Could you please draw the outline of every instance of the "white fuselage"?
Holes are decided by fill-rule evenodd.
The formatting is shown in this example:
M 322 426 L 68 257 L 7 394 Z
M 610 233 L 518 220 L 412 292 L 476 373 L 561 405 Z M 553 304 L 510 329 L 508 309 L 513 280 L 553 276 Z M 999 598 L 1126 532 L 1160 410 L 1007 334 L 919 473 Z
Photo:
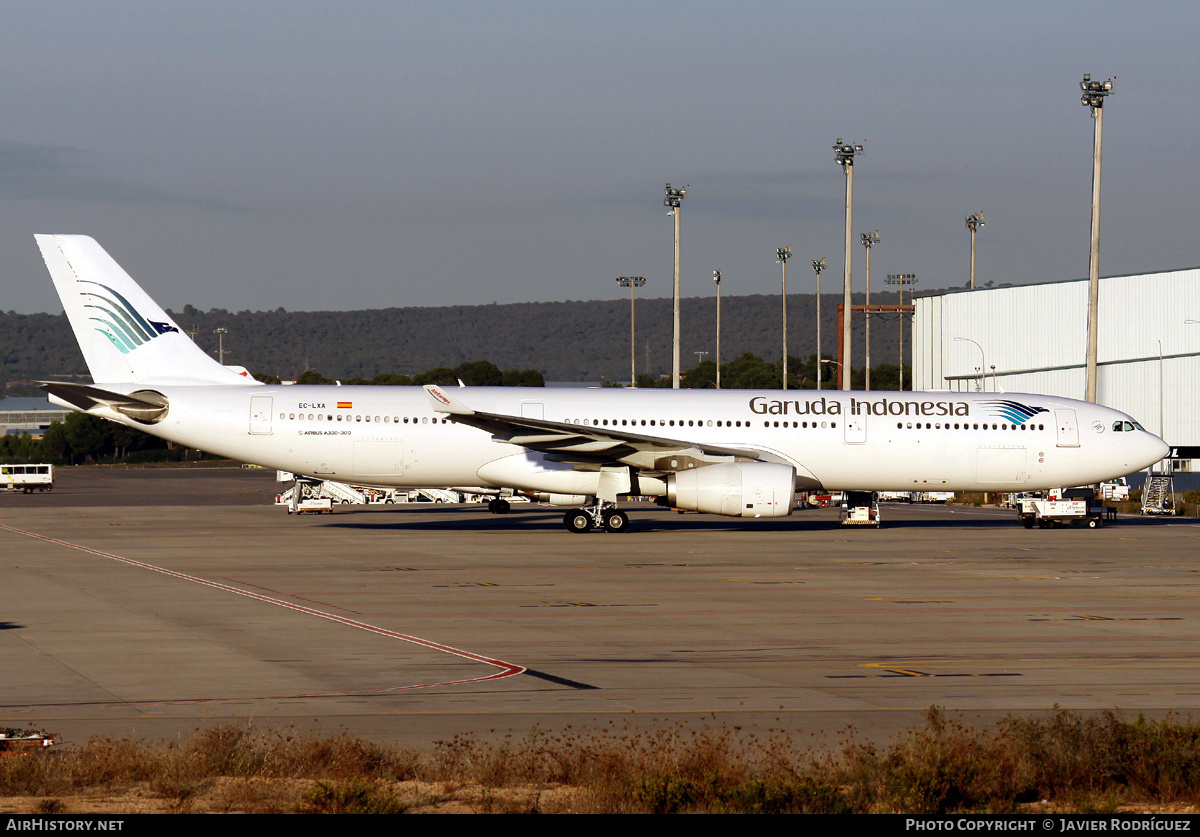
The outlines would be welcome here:
M 1013 491 L 1092 483 L 1145 468 L 1169 452 L 1162 440 L 1135 426 L 1127 415 L 1095 404 L 1038 395 L 993 393 L 923 393 L 713 390 L 470 388 L 450 389 L 474 410 L 753 451 L 764 459 L 795 466 L 797 488 L 890 490 Z M 255 463 L 320 478 L 379 486 L 486 486 L 582 495 L 596 494 L 597 471 L 550 460 L 542 454 L 503 441 L 434 410 L 425 391 L 417 387 L 353 386 L 155 386 L 122 384 L 106 388 L 122 392 L 151 389 L 166 396 L 170 407 L 162 422 L 145 427 L 111 410 L 99 413 L 180 444 Z

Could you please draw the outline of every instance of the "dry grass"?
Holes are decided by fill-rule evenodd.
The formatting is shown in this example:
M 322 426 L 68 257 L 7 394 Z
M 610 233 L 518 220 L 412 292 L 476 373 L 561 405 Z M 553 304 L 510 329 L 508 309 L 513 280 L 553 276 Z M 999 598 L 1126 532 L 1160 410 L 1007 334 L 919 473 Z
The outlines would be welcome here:
M 848 739 L 836 751 L 812 752 L 796 746 L 785 733 L 758 736 L 718 725 L 692 729 L 681 725 L 653 733 L 600 732 L 547 734 L 535 729 L 522 738 L 488 742 L 460 735 L 426 752 L 373 744 L 347 735 L 316 737 L 257 732 L 248 726 L 224 725 L 203 729 L 185 743 L 157 746 L 124 739 L 95 739 L 85 745 L 0 759 L 0 812 L 80 813 L 199 812 L 399 813 L 424 811 L 673 813 L 678 812 L 886 812 L 922 813 L 1042 811 L 1101 812 L 1128 806 L 1165 806 L 1184 811 L 1200 802 L 1200 724 L 1174 718 L 1156 721 L 1107 713 L 1092 717 L 1059 709 L 1037 718 L 1012 716 L 980 731 L 932 707 L 925 722 L 882 749 Z

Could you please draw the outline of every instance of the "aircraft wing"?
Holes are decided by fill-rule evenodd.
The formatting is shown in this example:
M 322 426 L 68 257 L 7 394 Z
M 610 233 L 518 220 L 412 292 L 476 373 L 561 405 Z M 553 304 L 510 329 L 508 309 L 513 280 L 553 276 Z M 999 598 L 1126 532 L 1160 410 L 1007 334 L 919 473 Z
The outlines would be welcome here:
M 782 461 L 771 455 L 750 449 L 689 442 L 685 440 L 634 433 L 614 427 L 570 424 L 522 416 L 484 412 L 473 410 L 438 386 L 426 385 L 425 389 L 435 410 L 446 415 L 450 420 L 478 428 L 492 434 L 495 440 L 520 446 L 543 453 L 553 460 L 575 464 L 585 469 L 618 462 L 646 471 L 669 473 L 718 463 L 736 461 Z

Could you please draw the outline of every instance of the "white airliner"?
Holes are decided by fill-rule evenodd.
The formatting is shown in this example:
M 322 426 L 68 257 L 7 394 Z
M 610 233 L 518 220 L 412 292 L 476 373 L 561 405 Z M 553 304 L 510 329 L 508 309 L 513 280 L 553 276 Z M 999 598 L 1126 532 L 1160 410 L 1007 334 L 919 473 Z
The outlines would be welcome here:
M 1142 469 L 1168 455 L 1169 447 L 1123 412 L 1060 397 L 1004 393 L 481 388 L 261 385 L 239 368 L 222 366 L 200 349 L 91 237 L 41 234 L 36 237 L 95 384 L 44 383 L 54 403 L 131 426 L 179 444 L 316 478 L 376 486 L 479 486 L 520 491 L 544 502 L 571 507 L 563 519 L 569 531 L 625 531 L 629 517 L 615 505 L 622 495 L 656 496 L 668 507 L 739 517 L 782 517 L 791 513 L 796 489 L 1019 491 L 1093 483 Z M 498 498 L 491 510 L 507 510 Z

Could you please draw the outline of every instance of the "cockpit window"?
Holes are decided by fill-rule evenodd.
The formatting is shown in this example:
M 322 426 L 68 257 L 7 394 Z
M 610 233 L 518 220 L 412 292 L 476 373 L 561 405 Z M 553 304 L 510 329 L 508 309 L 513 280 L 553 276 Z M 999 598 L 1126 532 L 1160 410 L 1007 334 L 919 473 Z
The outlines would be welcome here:
M 1119 432 L 1124 431 L 1123 422 L 1119 420 L 1114 422 L 1112 429 L 1115 432 Z

